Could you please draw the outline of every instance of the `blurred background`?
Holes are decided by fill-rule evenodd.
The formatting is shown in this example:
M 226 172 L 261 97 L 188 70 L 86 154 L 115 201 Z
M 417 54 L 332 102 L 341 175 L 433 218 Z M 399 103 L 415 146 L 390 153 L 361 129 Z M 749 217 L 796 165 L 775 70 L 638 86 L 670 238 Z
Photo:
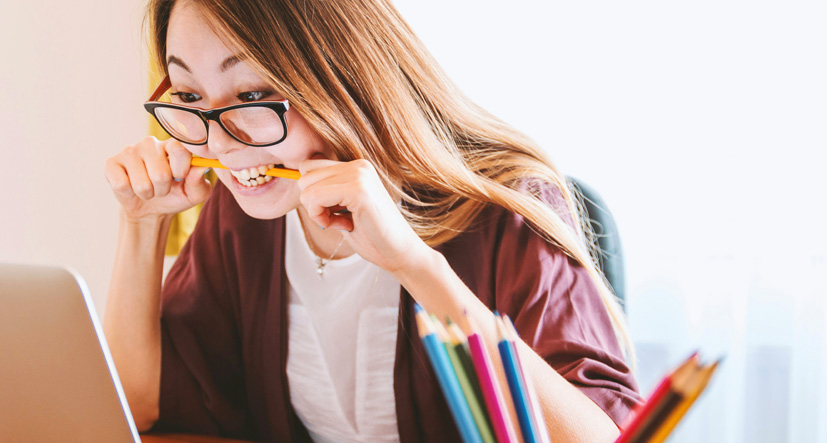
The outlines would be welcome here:
M 638 351 L 638 376 L 643 393 L 648 393 L 663 373 L 696 349 L 709 359 L 727 356 L 722 368 L 670 442 L 827 442 L 827 289 L 823 281 L 827 273 L 827 179 L 823 173 L 827 152 L 827 3 L 812 1 L 565 2 L 396 0 L 397 6 L 456 83 L 477 102 L 527 134 L 548 150 L 563 171 L 584 181 L 603 195 L 618 223 L 626 259 L 629 322 Z M 117 231 L 117 207 L 102 173 L 105 159 L 146 134 L 148 117 L 141 105 L 150 93 L 142 31 L 143 1 L 0 2 L 0 147 L 5 166 L 0 179 L 0 261 L 71 265 L 86 277 L 99 313 L 103 314 Z

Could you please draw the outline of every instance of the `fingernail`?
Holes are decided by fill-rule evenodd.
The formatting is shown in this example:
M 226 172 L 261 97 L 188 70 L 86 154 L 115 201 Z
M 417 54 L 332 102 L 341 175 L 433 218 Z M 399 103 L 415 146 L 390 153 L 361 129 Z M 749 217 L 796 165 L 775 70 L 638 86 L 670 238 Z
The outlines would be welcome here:
M 181 178 L 174 178 L 174 181 L 178 182 L 182 182 L 184 180 Z
M 318 225 L 321 230 L 325 230 L 325 228 L 320 225 Z
M 204 175 L 205 175 L 211 171 L 212 171 L 212 167 L 209 168 L 204 171 Z

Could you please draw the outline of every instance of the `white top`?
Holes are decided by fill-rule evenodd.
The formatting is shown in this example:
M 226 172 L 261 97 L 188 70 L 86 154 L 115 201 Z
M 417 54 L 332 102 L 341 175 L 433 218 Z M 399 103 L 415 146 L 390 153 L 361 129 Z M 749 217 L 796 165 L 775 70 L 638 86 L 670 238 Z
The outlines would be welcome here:
M 316 257 L 307 244 L 297 212 L 293 210 L 286 215 L 285 265 L 289 286 L 289 341 L 287 371 L 292 406 L 315 442 L 378 442 L 399 440 L 393 384 L 393 370 L 395 358 L 400 285 L 390 274 L 355 254 L 345 258 L 327 262 L 322 280 L 317 273 Z

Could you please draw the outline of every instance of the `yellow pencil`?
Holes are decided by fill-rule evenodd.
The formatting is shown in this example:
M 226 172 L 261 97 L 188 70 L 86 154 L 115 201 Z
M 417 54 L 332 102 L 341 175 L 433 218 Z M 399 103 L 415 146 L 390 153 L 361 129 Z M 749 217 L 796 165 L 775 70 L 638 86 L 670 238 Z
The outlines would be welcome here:
M 284 168 L 271 168 L 264 175 L 275 177 L 287 178 L 289 179 L 298 180 L 301 176 L 300 172 L 296 170 Z M 216 168 L 224 169 L 228 169 L 227 167 L 221 164 L 218 160 L 208 159 L 197 157 L 193 157 L 190 165 L 196 166 Z
M 649 443 L 661 443 L 665 441 L 689 409 L 698 398 L 705 388 L 720 362 L 720 360 L 701 368 L 696 374 L 691 382 L 692 386 L 688 395 L 676 409 L 660 427 L 652 437 Z

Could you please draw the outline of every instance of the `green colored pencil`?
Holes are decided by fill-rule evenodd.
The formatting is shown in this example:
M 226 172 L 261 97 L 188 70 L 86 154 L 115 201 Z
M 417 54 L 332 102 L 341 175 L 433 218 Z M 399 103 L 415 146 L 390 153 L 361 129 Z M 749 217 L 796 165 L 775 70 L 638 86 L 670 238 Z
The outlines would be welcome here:
M 486 443 L 496 443 L 492 428 L 489 422 L 482 404 L 482 400 L 474 391 L 473 386 L 459 356 L 455 347 L 451 342 L 450 336 L 444 326 L 436 317 L 432 315 L 435 331 L 437 335 L 443 342 L 448 355 L 468 404 L 473 417 L 483 441 Z

